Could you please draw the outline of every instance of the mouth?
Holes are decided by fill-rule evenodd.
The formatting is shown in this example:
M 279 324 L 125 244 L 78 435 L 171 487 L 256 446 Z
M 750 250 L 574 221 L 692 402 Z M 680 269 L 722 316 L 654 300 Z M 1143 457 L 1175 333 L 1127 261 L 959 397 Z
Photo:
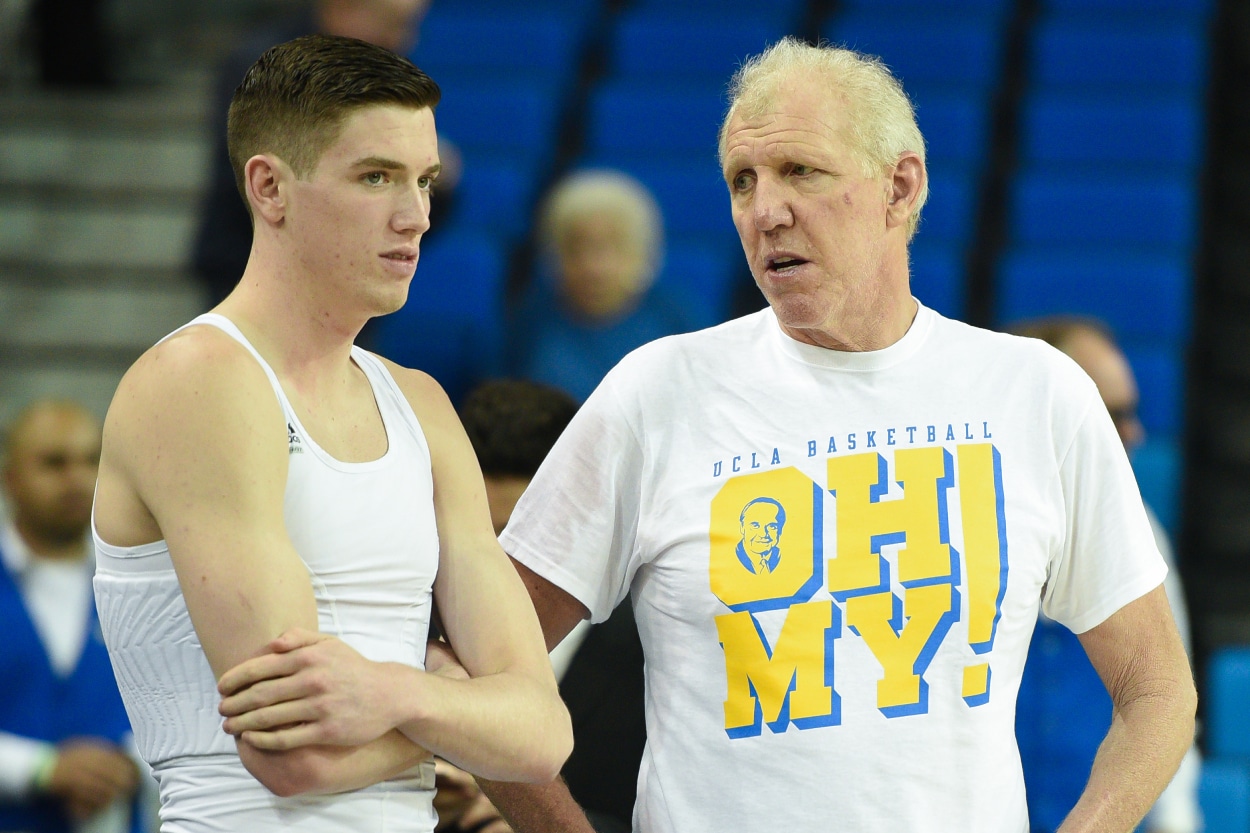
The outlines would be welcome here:
M 767 258 L 765 262 L 765 271 L 780 278 L 791 274 L 810 261 L 793 255 L 782 254 Z

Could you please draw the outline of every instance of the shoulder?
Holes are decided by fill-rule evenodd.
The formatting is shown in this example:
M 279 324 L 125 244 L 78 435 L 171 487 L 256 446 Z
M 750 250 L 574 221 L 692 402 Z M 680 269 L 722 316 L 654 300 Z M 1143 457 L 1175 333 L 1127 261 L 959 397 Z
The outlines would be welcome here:
M 422 430 L 428 434 L 460 428 L 459 418 L 446 392 L 434 377 L 424 371 L 406 367 L 375 353 L 370 353 L 389 372 L 400 392 L 408 403 L 421 426 Z
M 199 443 L 209 443 L 214 436 L 234 436 L 251 431 L 260 423 L 280 418 L 281 407 L 265 372 L 255 357 L 241 344 L 215 326 L 196 325 L 176 333 L 146 351 L 124 375 L 114 395 L 105 423 L 105 448 L 120 443 L 134 449 L 158 443 L 171 432 L 194 433 Z
M 978 327 L 933 313 L 935 344 L 939 352 L 956 354 L 961 359 L 965 358 L 984 372 L 998 370 L 1022 383 L 1040 387 L 1056 387 L 1068 390 L 1079 389 L 1096 393 L 1096 389 L 1086 373 L 1066 354 L 1042 340 Z
M 257 359 L 240 343 L 219 328 L 209 325 L 195 325 L 179 331 L 150 348 L 132 365 L 119 384 L 118 397 L 126 394 L 143 397 L 184 396 L 201 399 L 219 385 L 225 385 L 251 393 L 257 387 L 271 387 L 264 371 Z

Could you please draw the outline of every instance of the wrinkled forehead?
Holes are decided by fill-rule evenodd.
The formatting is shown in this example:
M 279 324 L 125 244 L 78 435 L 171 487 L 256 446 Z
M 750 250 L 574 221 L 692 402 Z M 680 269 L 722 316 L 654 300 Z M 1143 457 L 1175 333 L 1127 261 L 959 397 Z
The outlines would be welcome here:
M 722 149 L 722 172 L 727 178 L 744 168 L 766 165 L 774 166 L 796 161 L 841 167 L 838 162 L 845 154 L 847 147 L 844 132 L 835 121 L 827 119 L 819 112 L 805 112 L 801 110 L 780 110 L 776 112 L 767 112 L 756 117 L 733 117 L 728 126 Z
M 723 163 L 735 153 L 764 144 L 779 142 L 796 142 L 814 146 L 834 147 L 844 144 L 848 105 L 845 97 L 835 89 L 817 84 L 802 84 L 789 82 L 754 91 L 741 97 L 730 110 L 722 133 L 720 150 Z

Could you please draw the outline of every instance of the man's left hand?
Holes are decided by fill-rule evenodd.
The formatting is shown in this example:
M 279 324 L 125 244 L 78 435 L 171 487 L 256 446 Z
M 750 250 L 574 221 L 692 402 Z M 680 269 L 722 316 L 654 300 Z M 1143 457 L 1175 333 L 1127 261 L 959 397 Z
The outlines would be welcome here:
M 217 686 L 223 698 L 218 711 L 227 718 L 223 729 L 262 750 L 282 750 L 316 744 L 358 746 L 369 743 L 396 726 L 397 719 L 390 714 L 392 688 L 386 681 L 395 671 L 395 664 L 370 662 L 345 643 L 332 636 L 297 628 L 286 632 L 266 646 L 267 653 L 244 662 L 224 673 Z

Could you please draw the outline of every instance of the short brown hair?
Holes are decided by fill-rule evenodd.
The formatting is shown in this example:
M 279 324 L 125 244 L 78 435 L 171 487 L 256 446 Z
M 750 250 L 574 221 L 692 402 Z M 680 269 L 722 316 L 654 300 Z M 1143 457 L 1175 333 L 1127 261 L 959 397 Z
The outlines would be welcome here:
M 395 104 L 415 109 L 434 108 L 442 95 L 436 82 L 406 59 L 382 47 L 357 39 L 319 34 L 301 37 L 270 48 L 249 69 L 234 93 L 228 112 L 227 137 L 229 155 L 238 188 L 246 203 L 243 166 L 257 153 L 276 153 L 301 178 L 311 174 L 325 149 L 336 140 L 345 118 L 356 109 L 371 105 Z

